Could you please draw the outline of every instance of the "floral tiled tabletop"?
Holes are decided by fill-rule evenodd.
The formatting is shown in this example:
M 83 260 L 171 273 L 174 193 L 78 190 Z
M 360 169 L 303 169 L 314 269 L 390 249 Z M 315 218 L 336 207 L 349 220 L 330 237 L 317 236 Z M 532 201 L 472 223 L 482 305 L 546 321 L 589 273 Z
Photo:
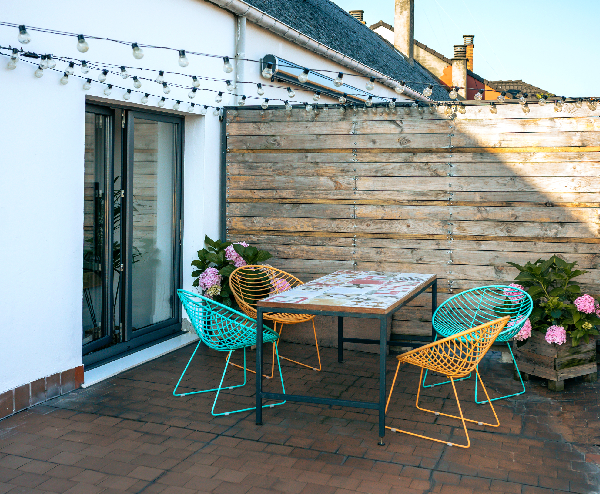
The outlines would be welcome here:
M 400 301 L 433 281 L 437 277 L 432 274 L 408 273 L 394 273 L 371 271 L 340 270 L 260 301 L 259 305 L 266 307 L 284 307 L 288 304 L 296 304 L 319 309 L 329 307 L 343 307 L 350 311 L 385 312 Z

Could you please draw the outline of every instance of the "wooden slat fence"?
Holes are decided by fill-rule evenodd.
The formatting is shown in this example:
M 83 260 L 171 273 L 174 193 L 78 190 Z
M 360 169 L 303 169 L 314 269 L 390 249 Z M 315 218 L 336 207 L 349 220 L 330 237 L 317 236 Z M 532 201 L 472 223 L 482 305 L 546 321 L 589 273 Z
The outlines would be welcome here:
M 228 110 L 226 114 L 226 224 L 228 240 L 246 240 L 275 254 L 270 263 L 306 280 L 340 269 L 375 270 L 437 273 L 441 300 L 464 289 L 487 284 L 509 284 L 517 273 L 506 261 L 523 263 L 556 254 L 590 271 L 579 279 L 594 296 L 600 294 L 600 112 L 572 107 L 560 113 L 536 105 L 527 116 L 518 106 L 501 107 L 495 116 L 487 108 L 469 107 L 466 114 L 449 118 L 441 112 L 372 109 L 367 111 L 335 108 L 316 112 L 254 109 Z M 423 333 L 430 331 L 430 295 L 424 294 L 412 303 L 411 310 L 400 311 L 394 321 L 392 332 Z

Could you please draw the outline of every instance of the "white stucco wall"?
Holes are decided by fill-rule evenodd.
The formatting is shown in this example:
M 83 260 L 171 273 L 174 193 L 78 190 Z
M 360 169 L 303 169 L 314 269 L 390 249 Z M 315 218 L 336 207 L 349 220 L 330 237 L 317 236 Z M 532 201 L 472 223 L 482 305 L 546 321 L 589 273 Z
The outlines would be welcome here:
M 74 78 L 65 86 L 59 85 L 60 73 L 47 71 L 40 80 L 32 76 L 36 67 L 21 61 L 15 71 L 6 70 L 6 57 L 0 57 L 0 226 L 2 242 L 0 261 L 0 393 L 37 379 L 81 365 L 82 227 L 83 219 L 84 125 L 86 94 L 82 89 L 83 80 Z M 84 3 L 67 0 L 25 0 L 2 4 L 2 20 L 58 30 L 232 56 L 234 51 L 234 15 L 207 2 L 192 0 L 152 0 L 125 2 L 114 0 Z M 206 117 L 179 112 L 185 116 L 183 288 L 191 289 L 191 262 L 202 247 L 205 233 L 214 238 L 219 236 L 220 122 L 210 111 Z M 76 50 L 76 38 L 52 35 L 31 30 L 32 42 L 25 47 L 32 51 L 107 63 L 180 72 L 190 75 L 226 78 L 220 58 L 189 56 L 190 64 L 185 70 L 179 67 L 176 52 L 145 48 L 143 60 L 133 59 L 130 46 L 88 38 L 90 50 L 83 55 Z M 247 57 L 257 59 L 270 52 L 304 66 L 348 70 L 248 22 Z M 86 97 L 99 101 L 122 101 L 123 90 L 115 89 L 108 99 L 103 93 L 105 86 L 94 82 Z M 0 44 L 17 46 L 17 29 L 0 26 Z M 264 83 L 257 64 L 246 63 L 246 79 Z M 221 82 L 202 81 L 202 87 L 223 90 L 223 104 L 234 104 Z M 133 89 L 132 80 L 109 74 L 107 83 Z M 183 100 L 182 109 L 187 108 L 189 89 L 173 89 L 169 97 Z M 198 91 L 195 104 L 214 104 L 215 93 Z M 142 90 L 161 96 L 161 88 L 152 82 L 143 82 Z M 285 90 L 267 89 L 268 98 L 287 97 Z M 167 75 L 166 81 L 189 84 L 190 78 Z M 375 93 L 396 97 L 392 90 L 379 85 Z M 138 105 L 142 95 L 134 93 L 129 104 Z M 295 101 L 312 99 L 299 91 Z M 246 94 L 256 96 L 255 86 L 245 88 Z M 151 96 L 148 108 L 156 108 L 157 99 Z M 363 87 L 365 79 L 358 79 L 354 84 Z

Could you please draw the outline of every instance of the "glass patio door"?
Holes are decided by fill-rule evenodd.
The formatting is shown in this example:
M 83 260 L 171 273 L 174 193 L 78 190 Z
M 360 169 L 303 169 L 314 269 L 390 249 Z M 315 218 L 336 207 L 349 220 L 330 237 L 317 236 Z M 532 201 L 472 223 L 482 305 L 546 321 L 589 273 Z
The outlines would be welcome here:
M 89 365 L 180 330 L 180 310 L 176 298 L 176 288 L 180 285 L 181 209 L 181 193 L 182 119 L 169 116 L 116 108 L 110 109 L 99 107 L 100 117 L 95 106 L 90 105 L 86 117 L 85 203 L 84 226 L 84 285 L 82 305 L 84 364 Z M 97 126 L 99 118 L 105 118 L 109 129 L 100 133 Z M 113 133 L 113 122 L 121 123 Z

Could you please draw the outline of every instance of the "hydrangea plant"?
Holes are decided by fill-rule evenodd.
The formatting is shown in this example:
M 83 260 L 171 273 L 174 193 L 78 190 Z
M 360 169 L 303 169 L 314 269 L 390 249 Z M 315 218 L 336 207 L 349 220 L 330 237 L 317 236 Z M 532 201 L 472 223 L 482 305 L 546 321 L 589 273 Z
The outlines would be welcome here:
M 597 327 L 600 323 L 600 304 L 589 294 L 581 294 L 581 287 L 573 279 L 588 271 L 575 269 L 577 262 L 569 263 L 555 255 L 546 260 L 539 259 L 533 263 L 529 262 L 523 266 L 511 262 L 507 263 L 520 270 L 518 276 L 514 279 L 522 285 L 513 284 L 513 286 L 525 289 L 534 302 L 534 307 L 529 320 L 515 338 L 520 341 L 527 339 L 531 334 L 531 330 L 543 333 L 548 343 L 561 345 L 567 342 L 567 335 L 571 337 L 573 346 L 577 346 L 582 338 L 588 343 L 590 335 L 598 335 Z

